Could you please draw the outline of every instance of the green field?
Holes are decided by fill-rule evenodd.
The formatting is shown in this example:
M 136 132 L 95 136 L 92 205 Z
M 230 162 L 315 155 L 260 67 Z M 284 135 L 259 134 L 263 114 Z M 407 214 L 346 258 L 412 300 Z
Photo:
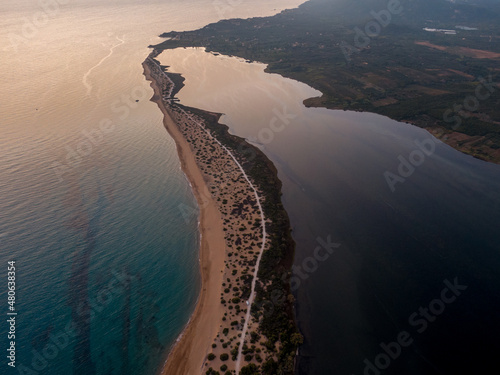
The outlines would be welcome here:
M 273 17 L 225 20 L 191 32 L 168 32 L 161 36 L 169 39 L 154 48 L 161 49 L 202 46 L 208 50 L 269 64 L 266 70 L 304 82 L 324 93 L 321 98 L 311 98 L 305 101 L 306 106 L 321 106 L 326 108 L 375 112 L 400 121 L 410 122 L 421 127 L 436 128 L 444 137 L 453 130 L 471 137 L 454 147 L 483 159 L 500 163 L 497 151 L 500 147 L 500 85 L 495 83 L 500 81 L 500 5 L 458 5 L 442 0 L 399 1 L 363 0 L 311 0 L 297 9 L 285 11 Z M 454 35 L 425 31 L 424 28 L 456 30 Z M 464 26 L 478 30 L 465 30 L 455 26 Z M 490 82 L 485 87 L 481 81 Z

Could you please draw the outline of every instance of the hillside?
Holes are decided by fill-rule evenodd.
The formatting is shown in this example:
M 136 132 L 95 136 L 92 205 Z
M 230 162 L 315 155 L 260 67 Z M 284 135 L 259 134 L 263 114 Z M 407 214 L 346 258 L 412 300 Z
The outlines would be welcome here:
M 238 19 L 221 21 L 192 32 L 168 32 L 161 36 L 169 39 L 154 47 L 160 50 L 179 47 L 202 46 L 208 50 L 269 64 L 266 70 L 307 83 L 323 93 L 322 98 L 312 98 L 305 101 L 307 106 L 322 106 L 326 108 L 376 112 L 400 121 L 406 121 L 427 129 L 454 147 L 479 158 L 500 163 L 500 89 L 496 82 L 500 82 L 500 5 L 490 4 L 488 0 L 465 1 L 427 0 L 388 1 L 376 0 L 311 0 L 296 9 L 285 11 L 275 16 L 245 20 Z M 448 29 L 447 33 L 434 29 Z

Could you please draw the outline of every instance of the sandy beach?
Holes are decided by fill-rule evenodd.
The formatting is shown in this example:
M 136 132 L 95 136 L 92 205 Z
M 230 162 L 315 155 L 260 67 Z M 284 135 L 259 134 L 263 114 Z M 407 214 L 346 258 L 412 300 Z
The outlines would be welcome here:
M 167 363 L 162 372 L 164 374 L 200 374 L 202 366 L 208 350 L 217 330 L 219 321 L 223 308 L 219 301 L 220 289 L 222 282 L 222 271 L 224 267 L 225 240 L 220 213 L 215 203 L 211 197 L 199 193 L 207 190 L 207 186 L 188 144 L 169 115 L 160 98 L 160 91 L 154 80 L 152 80 L 148 66 L 144 65 L 146 79 L 152 81 L 151 85 L 156 93 L 152 100 L 158 104 L 164 115 L 164 125 L 176 144 L 182 168 L 192 185 L 194 194 L 200 207 L 200 230 L 201 234 L 200 253 L 201 275 L 201 291 L 197 305 L 188 325 L 183 332 L 182 336 L 169 355 Z
M 262 255 L 266 247 L 266 222 L 261 204 L 263 200 L 261 191 L 256 188 L 233 153 L 221 143 L 206 127 L 206 119 L 194 110 L 177 105 L 174 99 L 176 85 L 151 56 L 144 64 L 145 74 L 155 91 L 153 101 L 158 104 L 164 115 L 164 124 L 176 143 L 182 167 L 191 183 L 195 195 L 201 210 L 200 219 L 201 242 L 200 257 L 202 280 L 202 290 L 194 313 L 180 340 L 170 353 L 162 374 L 203 374 L 210 370 L 237 373 L 244 365 L 261 363 L 264 359 L 275 358 L 276 354 L 265 348 L 266 337 L 257 334 L 259 321 L 251 317 L 250 308 L 256 295 L 256 277 Z M 219 115 L 210 113 L 214 120 Z

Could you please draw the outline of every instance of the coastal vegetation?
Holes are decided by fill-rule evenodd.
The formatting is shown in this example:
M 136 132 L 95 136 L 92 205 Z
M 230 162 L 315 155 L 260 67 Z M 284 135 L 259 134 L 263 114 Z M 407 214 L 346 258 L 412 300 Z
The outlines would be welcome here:
M 169 74 L 155 58 L 160 51 L 154 50 L 144 63 L 147 74 L 155 83 L 155 98 L 171 121 L 169 131 L 179 132 L 186 144 L 181 152 L 191 152 L 211 198 L 215 202 L 222 219 L 221 231 L 225 238 L 224 265 L 220 288 L 220 302 L 223 307 L 218 333 L 211 344 L 211 352 L 205 355 L 205 374 L 218 374 L 217 367 L 229 374 L 239 370 L 243 373 L 279 374 L 292 374 L 294 369 L 294 357 L 298 346 L 303 341 L 294 321 L 293 302 L 289 281 L 294 252 L 294 242 L 291 236 L 289 219 L 281 201 L 281 184 L 274 166 L 260 150 L 250 145 L 242 138 L 229 134 L 227 126 L 218 123 L 221 115 L 184 106 L 172 97 L 183 85 L 182 76 Z M 251 292 L 255 274 L 255 295 Z M 245 362 L 240 369 L 241 359 Z M 259 253 L 262 259 L 258 263 Z M 180 140 L 176 134 L 175 139 Z
M 438 137 L 460 150 L 489 161 L 500 162 L 500 68 L 500 6 L 490 2 L 487 6 L 453 3 L 443 0 L 398 1 L 398 12 L 388 13 L 388 2 L 379 0 L 351 1 L 311 0 L 298 8 L 285 11 L 273 17 L 224 20 L 190 32 L 170 32 L 160 35 L 169 39 L 154 47 L 160 50 L 181 47 L 204 47 L 209 51 L 242 57 L 250 61 L 260 61 L 268 64 L 267 71 L 304 82 L 324 93 L 321 97 L 306 99 L 305 105 L 338 109 L 373 112 L 429 129 Z M 478 96 L 478 89 L 486 80 L 490 96 L 484 91 Z M 367 25 L 378 25 L 370 35 Z M 424 30 L 453 30 L 449 33 Z
M 289 218 L 281 202 L 281 182 L 277 176 L 277 170 L 269 159 L 257 148 L 249 144 L 242 138 L 229 134 L 227 126 L 218 122 L 219 115 L 193 108 L 188 110 L 205 119 L 206 126 L 219 141 L 231 150 L 259 190 L 264 199 L 262 205 L 267 222 L 266 226 L 269 244 L 267 249 L 263 254 L 258 274 L 256 302 L 250 308 L 255 321 L 259 320 L 258 332 L 250 333 L 251 339 L 257 341 L 260 333 L 267 338 L 265 345 L 266 349 L 275 355 L 277 359 L 270 359 L 263 363 L 258 373 L 268 375 L 279 373 L 284 374 L 293 374 L 293 369 L 295 352 L 302 341 L 302 337 L 295 324 L 293 308 L 293 297 L 291 293 L 289 281 L 294 252 L 294 243 L 291 233 Z M 249 292 L 248 286 L 251 280 L 248 276 L 245 287 L 241 288 L 241 299 L 245 299 Z M 255 364 L 251 364 L 241 369 L 242 373 L 253 374 Z M 244 354 L 257 353 L 256 349 L 249 347 L 243 349 Z M 232 355 L 235 360 L 237 351 Z

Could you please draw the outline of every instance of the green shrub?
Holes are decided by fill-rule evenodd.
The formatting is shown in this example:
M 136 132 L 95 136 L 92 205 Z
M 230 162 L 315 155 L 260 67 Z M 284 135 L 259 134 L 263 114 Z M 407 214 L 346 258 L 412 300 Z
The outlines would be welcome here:
M 242 368 L 241 367 L 240 375 L 260 375 L 258 368 L 255 364 L 252 363 Z

